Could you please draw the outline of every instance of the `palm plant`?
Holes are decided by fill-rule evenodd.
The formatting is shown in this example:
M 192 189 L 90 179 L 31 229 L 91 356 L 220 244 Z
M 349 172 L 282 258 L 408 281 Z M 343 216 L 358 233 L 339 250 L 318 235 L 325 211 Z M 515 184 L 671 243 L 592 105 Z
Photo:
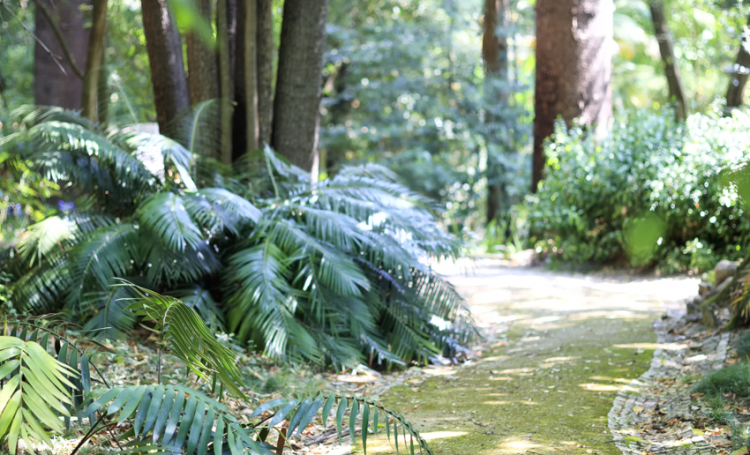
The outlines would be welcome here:
M 243 423 L 222 402 L 226 392 L 241 402 L 248 402 L 241 388 L 243 383 L 232 352 L 216 340 L 197 312 L 181 301 L 125 282 L 118 287 L 131 290 L 138 297 L 128 300 L 128 308 L 153 323 L 162 349 L 167 349 L 207 384 L 214 384 L 209 393 L 182 385 L 162 383 L 160 353 L 157 376 L 157 383 L 112 387 L 104 375 L 89 362 L 89 356 L 77 343 L 67 340 L 65 323 L 30 317 L 6 318 L 0 333 L 0 444 L 6 443 L 11 454 L 20 454 L 19 440 L 23 440 L 28 450 L 32 450 L 38 442 L 53 446 L 50 435 L 63 432 L 62 416 L 67 427 L 71 427 L 70 415 L 77 415 L 79 425 L 88 420 L 89 429 L 70 455 L 74 454 L 98 432 L 108 431 L 122 453 L 135 454 L 161 452 L 176 454 L 282 454 L 287 438 L 299 434 L 320 414 L 323 426 L 336 405 L 334 421 L 341 440 L 342 426 L 348 412 L 349 433 L 354 445 L 356 429 L 361 429 L 361 441 L 365 453 L 370 426 L 377 435 L 381 416 L 389 438 L 392 430 L 397 451 L 400 428 L 404 443 L 409 442 L 408 452 L 432 453 L 424 440 L 402 416 L 370 400 L 322 393 L 304 398 L 281 398 L 261 404 L 249 417 L 251 424 Z M 276 447 L 266 441 L 270 430 L 283 422 L 283 427 Z M 91 378 L 92 367 L 99 379 Z M 94 382 L 100 383 L 99 387 L 91 387 Z
M 475 335 L 471 318 L 453 287 L 430 269 L 428 260 L 458 257 L 462 241 L 442 231 L 434 220 L 432 203 L 400 186 L 388 169 L 372 165 L 344 169 L 334 178 L 315 183 L 308 174 L 282 161 L 270 150 L 242 159 L 233 173 L 202 157 L 212 135 L 200 131 L 207 107 L 200 105 L 180 118 L 172 133 L 177 139 L 125 129 L 107 133 L 78 116 L 56 109 L 25 108 L 18 111 L 19 129 L 1 141 L 5 149 L 30 159 L 49 180 L 65 183 L 80 194 L 75 210 L 48 218 L 28 229 L 19 246 L 0 257 L 0 267 L 14 278 L 10 299 L 17 311 L 42 313 L 60 310 L 88 320 L 87 329 L 101 329 L 100 336 L 115 338 L 129 331 L 138 315 L 126 310 L 122 298 L 132 294 L 129 289 L 112 286 L 120 277 L 149 289 L 183 299 L 213 327 L 225 329 L 242 341 L 252 341 L 272 357 L 350 365 L 369 360 L 376 363 L 425 361 L 432 356 L 452 354 Z

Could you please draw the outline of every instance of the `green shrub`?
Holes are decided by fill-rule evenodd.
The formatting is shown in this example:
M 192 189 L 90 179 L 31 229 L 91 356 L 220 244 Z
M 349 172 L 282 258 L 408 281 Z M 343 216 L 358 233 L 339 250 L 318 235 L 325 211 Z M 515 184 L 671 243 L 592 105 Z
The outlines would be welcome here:
M 334 177 L 314 184 L 307 173 L 280 160 L 269 150 L 234 166 L 245 173 L 226 171 L 199 156 L 210 156 L 211 131 L 199 132 L 203 104 L 185 116 L 184 128 L 175 128 L 175 140 L 156 134 L 108 133 L 74 115 L 56 110 L 25 108 L 19 112 L 19 130 L 5 139 L 8 151 L 31 161 L 48 179 L 67 183 L 83 195 L 73 209 L 30 226 L 19 246 L 0 256 L 0 270 L 11 275 L 10 301 L 18 312 L 64 312 L 107 337 L 123 336 L 137 320 L 123 302 L 129 291 L 111 285 L 123 277 L 149 289 L 181 299 L 195 309 L 212 328 L 227 328 L 242 342 L 251 341 L 271 357 L 351 365 L 368 360 L 375 363 L 419 361 L 457 349 L 475 334 L 471 319 L 454 287 L 433 272 L 424 259 L 459 256 L 462 242 L 437 227 L 431 202 L 399 185 L 388 170 L 374 165 L 343 169 Z M 195 149 L 208 142 L 208 150 Z
M 618 118 L 609 137 L 600 141 L 578 128 L 567 129 L 560 123 L 547 147 L 547 174 L 536 195 L 528 199 L 531 237 L 538 249 L 566 262 L 599 264 L 627 259 L 634 265 L 658 264 L 666 273 L 690 269 L 703 270 L 712 266 L 718 258 L 738 258 L 740 246 L 750 241 L 750 224 L 739 203 L 736 188 L 722 184 L 722 171 L 740 164 L 750 145 L 750 137 L 747 133 L 748 116 L 739 112 L 729 119 L 696 114 L 683 124 L 675 124 L 670 112 L 639 111 Z
M 736 364 L 714 372 L 705 377 L 693 387 L 693 392 L 702 393 L 710 397 L 719 397 L 727 393 L 731 393 L 741 397 L 746 397 L 750 396 L 750 365 L 746 362 L 741 362 Z

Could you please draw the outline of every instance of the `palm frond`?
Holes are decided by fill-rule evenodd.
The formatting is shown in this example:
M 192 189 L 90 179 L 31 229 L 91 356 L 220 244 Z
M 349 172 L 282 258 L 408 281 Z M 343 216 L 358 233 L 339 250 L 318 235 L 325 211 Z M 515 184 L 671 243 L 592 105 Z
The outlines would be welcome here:
M 187 190 L 194 191 L 197 189 L 190 172 L 193 163 L 193 159 L 191 153 L 177 141 L 168 137 L 158 134 L 135 133 L 137 134 L 128 135 L 123 139 L 134 150 L 141 161 L 153 162 L 156 166 L 151 172 L 160 176 L 162 180 L 166 182 L 165 175 L 164 163 L 171 163 L 177 171 L 181 181 Z
M 47 312 L 59 309 L 64 296 L 70 288 L 72 281 L 69 258 L 67 254 L 60 253 L 53 255 L 48 255 L 45 260 L 29 269 L 24 267 L 23 274 L 16 279 L 11 288 L 12 301 L 18 310 L 26 312 Z
M 117 277 L 126 276 L 133 263 L 139 262 L 137 243 L 138 239 L 138 228 L 132 224 L 121 224 L 99 228 L 94 231 L 84 240 L 74 246 L 70 252 L 70 269 L 71 279 L 70 292 L 71 304 L 80 308 L 83 294 L 93 291 L 103 291 L 109 288 Z
M 205 288 L 199 285 L 192 284 L 172 291 L 168 294 L 181 301 L 186 305 L 196 311 L 213 331 L 218 330 L 224 330 L 225 326 L 225 320 L 223 312 L 217 305 L 211 293 Z
M 122 149 L 113 141 L 109 140 L 104 136 L 79 125 L 54 121 L 47 121 L 33 126 L 28 132 L 28 137 L 34 140 L 38 144 L 39 150 L 36 158 L 43 164 L 47 152 L 63 151 L 76 152 L 76 156 L 96 159 L 99 164 L 111 169 L 113 186 L 105 189 L 113 192 L 118 187 L 126 187 L 131 191 L 141 192 L 153 185 L 154 176 L 147 170 L 143 164 L 132 155 L 132 151 Z
M 126 309 L 130 303 L 128 299 L 132 298 L 133 294 L 129 292 L 127 287 L 112 286 L 108 292 L 98 291 L 86 293 L 82 297 L 81 307 L 92 308 L 97 312 L 84 326 L 85 330 L 93 332 L 92 337 L 111 340 L 124 339 L 132 329 L 135 322 L 135 315 L 130 311 Z
M 167 125 L 165 134 L 175 139 L 193 156 L 198 155 L 206 157 L 217 157 L 221 146 L 219 118 L 223 101 L 219 99 L 211 99 L 192 106 L 181 113 Z
M 229 393 L 240 398 L 246 398 L 239 388 L 239 384 L 245 384 L 235 364 L 234 353 L 218 342 L 196 311 L 175 298 L 161 295 L 123 280 L 120 285 L 130 288 L 137 296 L 128 307 L 136 316 L 145 318 L 154 322 L 154 329 L 159 332 L 173 354 L 182 360 L 193 371 L 206 381 L 213 373 Z
M 40 262 L 54 249 L 61 250 L 65 248 L 62 244 L 76 236 L 76 226 L 71 220 L 58 216 L 51 216 L 36 224 L 29 226 L 24 233 L 18 246 L 20 255 L 23 260 L 28 262 L 29 267 L 33 266 L 34 262 Z
M 245 447 L 249 448 L 251 453 L 272 455 L 268 445 L 256 441 L 252 429 L 245 428 L 237 418 L 232 415 L 226 406 L 196 390 L 178 385 L 146 385 L 100 390 L 101 395 L 87 406 L 84 414 L 90 416 L 99 411 L 108 415 L 116 415 L 118 424 L 130 419 L 134 428 L 123 436 L 144 442 L 148 441 L 170 447 L 179 448 L 180 453 L 205 455 L 212 446 L 215 454 L 222 454 L 224 446 L 234 455 L 245 453 Z
M 208 275 L 219 272 L 223 266 L 218 257 L 217 252 L 204 242 L 199 242 L 196 249 L 187 244 L 183 252 L 176 252 L 167 247 L 157 235 L 146 230 L 142 230 L 139 239 L 139 254 L 143 261 L 142 266 L 147 281 L 150 285 L 158 288 L 165 287 L 169 288 L 197 281 Z
M 200 230 L 186 210 L 183 198 L 175 193 L 165 192 L 150 197 L 139 207 L 137 215 L 143 227 L 156 234 L 169 249 L 176 252 L 184 252 L 188 245 L 195 249 L 202 240 L 202 235 Z
M 198 191 L 192 196 L 186 197 L 186 206 L 190 215 L 211 232 L 217 232 L 227 229 L 237 236 L 239 229 L 249 223 L 257 223 L 263 214 L 255 206 L 245 199 L 222 188 L 205 188 Z
M 57 415 L 69 416 L 68 406 L 73 406 L 73 398 L 70 389 L 76 387 L 68 380 L 75 376 L 76 372 L 66 364 L 60 362 L 51 356 L 36 342 L 8 336 L 0 336 L 0 379 L 3 383 L 0 393 L 0 441 L 6 440 L 11 454 L 17 453 L 19 439 L 23 439 L 29 447 L 33 447 L 32 441 L 44 442 L 52 448 L 52 442 L 45 427 L 56 433 L 60 433 L 65 429 Z

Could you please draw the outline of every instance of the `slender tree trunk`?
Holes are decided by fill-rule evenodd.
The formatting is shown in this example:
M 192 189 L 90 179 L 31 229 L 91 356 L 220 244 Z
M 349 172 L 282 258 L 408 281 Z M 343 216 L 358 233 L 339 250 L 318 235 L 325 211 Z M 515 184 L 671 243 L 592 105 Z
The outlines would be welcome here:
M 36 0 L 37 7 L 35 17 L 35 34 L 55 55 L 67 57 L 59 62 L 65 70 L 65 74 L 52 57 L 37 42 L 34 49 L 34 103 L 40 105 L 52 105 L 75 110 L 80 109 L 83 92 L 83 69 L 85 66 L 90 32 L 85 29 L 82 8 L 90 4 L 90 0 L 64 0 L 60 1 L 44 0 Z
M 250 153 L 258 149 L 258 119 L 257 110 L 258 106 L 257 87 L 257 48 L 256 44 L 257 34 L 257 21 L 256 0 L 238 0 L 237 7 L 238 22 L 237 37 L 235 79 L 235 96 L 236 106 L 234 117 L 233 139 L 235 160 L 245 153 Z
M 611 85 L 613 38 L 613 14 L 614 8 L 612 0 L 538 0 L 536 7 L 536 63 L 535 106 L 532 192 L 536 190 L 542 178 L 546 160 L 543 146 L 546 139 L 553 133 L 556 118 L 560 116 L 570 125 L 574 119 L 579 119 L 580 124 L 591 127 L 597 136 L 603 136 L 609 128 L 612 109 L 612 92 Z
M 206 43 L 196 32 L 189 32 L 186 36 L 188 67 L 188 80 L 190 99 L 193 104 L 218 98 L 218 82 L 216 53 L 211 47 L 210 43 Z M 195 0 L 196 11 L 208 23 L 212 22 L 211 0 Z
M 284 5 L 276 91 L 274 105 L 272 143 L 277 152 L 302 169 L 312 172 L 313 179 L 317 179 L 318 161 L 317 144 L 318 140 L 319 108 L 321 93 L 322 70 L 326 36 L 325 31 L 328 4 L 328 0 L 286 0 Z
M 504 191 L 502 167 L 497 158 L 498 148 L 505 149 L 508 142 L 502 141 L 498 133 L 497 123 L 503 121 L 502 117 L 494 114 L 498 107 L 503 108 L 508 106 L 509 101 L 508 49 L 507 33 L 509 4 L 508 0 L 485 0 L 484 21 L 484 31 L 482 45 L 482 51 L 485 68 L 485 99 L 487 107 L 485 111 L 485 123 L 487 130 L 487 150 L 488 154 L 487 173 L 488 184 L 487 205 L 487 223 L 495 219 L 502 209 Z M 503 32 L 497 33 L 499 27 Z
M 669 96 L 670 101 L 674 101 L 676 104 L 675 118 L 679 120 L 685 120 L 689 114 L 689 110 L 681 77 L 674 54 L 672 39 L 668 27 L 664 11 L 664 7 L 662 1 L 658 0 L 650 1 L 650 8 L 656 37 L 658 42 L 668 84 Z
M 98 120 L 101 126 L 106 129 L 109 121 L 109 110 L 110 94 L 108 81 L 109 75 L 106 57 L 106 38 L 105 40 L 105 45 L 102 52 L 100 68 L 98 80 L 97 95 L 98 100 L 97 107 Z
M 190 100 L 185 71 L 180 37 L 174 17 L 169 9 L 167 0 L 141 0 L 144 31 L 151 72 L 151 78 L 154 91 L 155 104 L 159 129 L 163 132 L 167 131 L 166 125 L 182 111 L 190 106 Z
M 257 51 L 257 89 L 258 105 L 257 109 L 258 115 L 258 140 L 259 146 L 271 143 L 272 117 L 273 107 L 273 73 L 275 49 L 273 38 L 273 0 L 257 0 L 257 37 L 256 41 Z
M 82 115 L 90 120 L 94 122 L 98 122 L 99 118 L 97 110 L 98 104 L 99 78 L 101 74 L 101 68 L 104 63 L 103 61 L 106 38 L 107 16 L 108 0 L 93 0 L 92 26 L 91 27 L 84 79 L 82 101 Z
M 232 148 L 231 113 L 232 109 L 231 104 L 232 99 L 231 92 L 231 65 L 229 55 L 229 39 L 227 19 L 227 4 L 228 0 L 217 0 L 217 30 L 219 65 L 219 93 L 221 98 L 220 121 L 221 153 L 221 160 L 224 164 L 231 165 L 232 161 Z
M 747 47 L 750 46 L 748 36 L 745 32 L 742 37 L 736 62 L 730 75 L 730 81 L 727 92 L 726 99 L 726 105 L 728 114 L 732 109 L 742 105 L 744 92 L 750 70 L 750 54 Z M 750 24 L 750 16 L 748 16 L 748 24 Z

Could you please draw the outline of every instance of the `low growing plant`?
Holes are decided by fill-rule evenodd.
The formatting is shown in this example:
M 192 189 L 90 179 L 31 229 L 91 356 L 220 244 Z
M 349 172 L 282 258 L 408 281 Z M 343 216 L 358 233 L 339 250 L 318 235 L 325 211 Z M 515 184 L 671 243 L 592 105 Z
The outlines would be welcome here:
M 271 357 L 348 366 L 366 362 L 373 364 L 423 362 L 434 356 L 451 355 L 476 334 L 469 314 L 453 287 L 430 269 L 428 260 L 460 256 L 462 241 L 438 228 L 432 202 L 402 187 L 389 170 L 373 165 L 342 169 L 334 178 L 315 183 L 306 172 L 282 161 L 270 150 L 240 160 L 230 171 L 205 158 L 212 155 L 211 102 L 204 103 L 178 118 L 169 137 L 123 130 L 107 132 L 76 115 L 61 110 L 29 107 L 17 111 L 19 130 L 0 141 L 6 151 L 29 160 L 49 180 L 66 184 L 80 195 L 73 208 L 30 226 L 19 246 L 0 255 L 0 270 L 11 276 L 10 301 L 19 312 L 65 312 L 70 317 L 87 322 L 86 329 L 101 329 L 100 337 L 119 338 L 133 326 L 134 316 L 122 304 L 129 290 L 111 285 L 123 277 L 153 291 L 179 298 L 199 313 L 209 326 L 233 333 L 240 342 L 251 341 Z
M 262 404 L 250 415 L 251 424 L 243 423 L 222 401 L 228 395 L 242 402 L 248 402 L 232 351 L 217 341 L 198 313 L 183 302 L 125 282 L 119 287 L 126 287 L 139 297 L 128 301 L 128 308 L 144 319 L 159 339 L 160 351 L 156 382 L 113 387 L 91 361 L 89 354 L 76 343 L 66 338 L 66 324 L 58 321 L 24 316 L 5 319 L 0 334 L 0 444 L 6 444 L 12 455 L 21 453 L 19 441 L 23 440 L 29 453 L 39 444 L 53 445 L 50 435 L 62 433 L 65 427 L 78 426 L 87 431 L 70 455 L 75 455 L 94 435 L 106 431 L 122 453 L 134 454 L 159 452 L 194 454 L 282 454 L 288 437 L 299 435 L 319 414 L 323 425 L 332 417 L 340 442 L 347 421 L 352 443 L 356 444 L 356 429 L 361 429 L 361 445 L 366 454 L 370 426 L 376 435 L 382 422 L 389 438 L 393 434 L 395 448 L 409 453 L 432 453 L 426 443 L 405 419 L 393 411 L 365 398 L 321 393 L 304 397 L 279 398 Z M 161 373 L 161 349 L 168 350 L 211 389 L 209 393 L 180 384 L 163 384 Z M 275 446 L 267 440 L 270 430 L 283 422 L 284 427 Z M 403 438 L 399 449 L 399 433 Z

